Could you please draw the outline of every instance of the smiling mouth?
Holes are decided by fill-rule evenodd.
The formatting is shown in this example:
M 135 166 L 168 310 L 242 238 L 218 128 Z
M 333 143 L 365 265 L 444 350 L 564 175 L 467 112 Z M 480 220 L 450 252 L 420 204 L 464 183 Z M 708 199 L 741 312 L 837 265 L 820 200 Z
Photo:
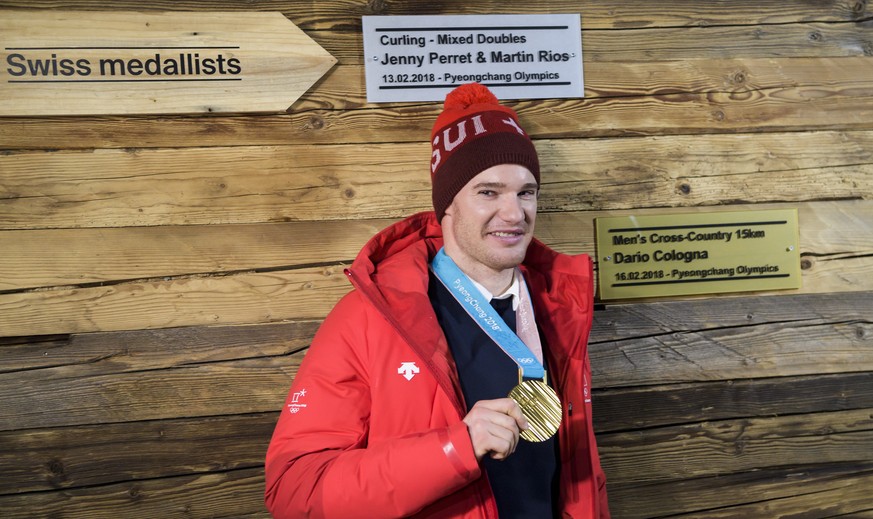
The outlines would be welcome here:
M 497 237 L 515 237 L 523 235 L 524 233 L 520 231 L 514 231 L 510 232 L 506 231 L 497 231 L 489 233 Z

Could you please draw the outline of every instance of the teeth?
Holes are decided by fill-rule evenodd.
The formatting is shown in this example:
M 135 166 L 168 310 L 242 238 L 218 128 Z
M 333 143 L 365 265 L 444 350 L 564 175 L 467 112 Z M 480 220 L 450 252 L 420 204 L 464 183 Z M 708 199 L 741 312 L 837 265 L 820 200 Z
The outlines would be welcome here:
M 503 232 L 496 232 L 492 233 L 496 236 L 501 237 L 508 237 L 517 236 L 518 234 L 519 233 Z

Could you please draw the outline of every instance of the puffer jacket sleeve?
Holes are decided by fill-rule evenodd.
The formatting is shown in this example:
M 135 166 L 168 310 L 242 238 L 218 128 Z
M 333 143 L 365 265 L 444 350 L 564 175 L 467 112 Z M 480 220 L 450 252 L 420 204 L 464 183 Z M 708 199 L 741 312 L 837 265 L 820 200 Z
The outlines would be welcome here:
M 266 505 L 274 517 L 344 518 L 399 517 L 410 515 L 478 478 L 480 474 L 467 429 L 463 422 L 429 430 L 407 431 L 393 439 L 373 444 L 368 439 L 372 392 L 365 339 L 373 337 L 362 298 L 354 291 L 340 301 L 319 329 L 294 381 L 279 419 L 266 456 Z M 392 333 L 383 320 L 384 333 Z

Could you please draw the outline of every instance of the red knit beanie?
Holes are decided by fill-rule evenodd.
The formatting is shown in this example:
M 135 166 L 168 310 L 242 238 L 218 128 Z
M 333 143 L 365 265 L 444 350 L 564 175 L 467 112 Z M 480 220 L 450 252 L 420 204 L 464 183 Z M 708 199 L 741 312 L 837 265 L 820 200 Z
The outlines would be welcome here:
M 474 177 L 488 168 L 502 164 L 516 164 L 526 167 L 540 183 L 540 174 L 538 156 L 531 140 L 518 123 L 517 114 L 511 108 L 500 105 L 495 95 L 486 87 L 476 82 L 458 86 L 446 96 L 443 112 L 437 118 L 431 134 L 432 151 L 431 172 L 433 205 L 439 222 L 457 193 Z

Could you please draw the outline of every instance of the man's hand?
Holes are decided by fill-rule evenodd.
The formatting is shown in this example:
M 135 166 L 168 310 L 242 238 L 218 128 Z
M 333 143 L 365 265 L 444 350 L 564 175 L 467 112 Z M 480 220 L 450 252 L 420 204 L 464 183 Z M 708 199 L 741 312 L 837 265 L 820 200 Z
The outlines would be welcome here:
M 480 461 L 487 453 L 494 459 L 501 460 L 506 458 L 513 453 L 519 441 L 520 431 L 528 429 L 529 425 L 516 402 L 509 398 L 478 401 L 463 419 L 467 425 L 476 457 Z

